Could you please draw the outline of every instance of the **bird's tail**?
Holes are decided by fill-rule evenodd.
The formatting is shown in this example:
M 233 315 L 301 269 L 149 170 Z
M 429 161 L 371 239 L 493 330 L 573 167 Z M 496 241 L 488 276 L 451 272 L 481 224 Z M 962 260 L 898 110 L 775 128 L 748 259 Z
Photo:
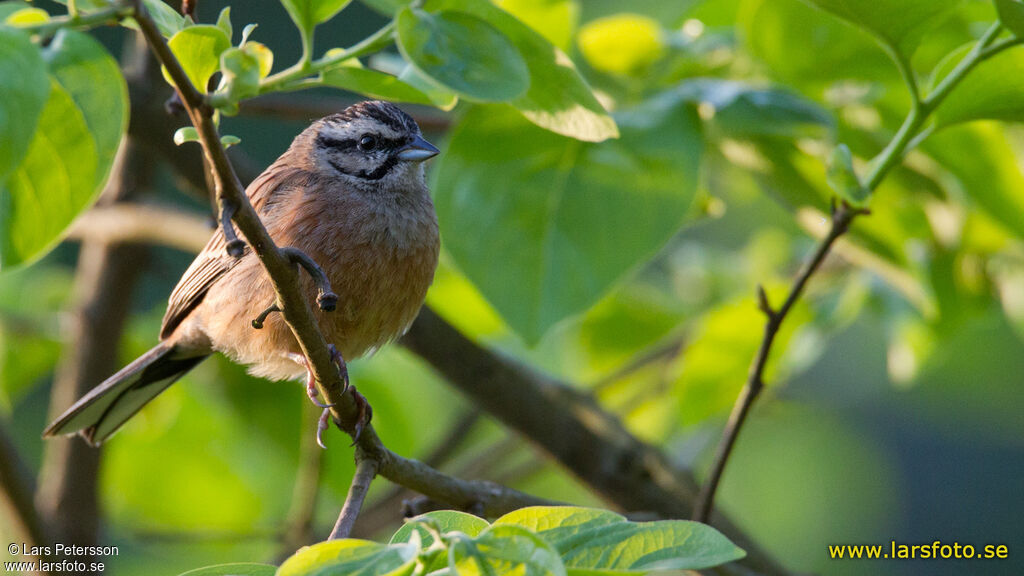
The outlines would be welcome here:
M 180 357 L 173 345 L 161 343 L 91 390 L 44 430 L 44 437 L 80 433 L 90 445 L 97 446 L 107 439 L 146 404 L 203 360 L 207 356 Z

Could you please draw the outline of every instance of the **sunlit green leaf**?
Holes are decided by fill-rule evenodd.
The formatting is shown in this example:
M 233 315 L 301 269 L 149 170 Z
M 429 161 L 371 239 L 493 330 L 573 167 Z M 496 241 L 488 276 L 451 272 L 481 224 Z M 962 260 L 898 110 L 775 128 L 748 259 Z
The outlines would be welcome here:
M 615 281 L 655 253 L 680 227 L 694 195 L 701 148 L 699 120 L 690 106 L 673 101 L 671 106 L 655 103 L 617 116 L 623 127 L 622 140 L 590 145 L 540 130 L 500 107 L 474 108 L 456 128 L 436 172 L 436 201 L 446 245 L 459 267 L 518 333 L 533 343 L 552 325 L 593 305 Z M 502 254 L 503 266 L 494 266 L 494 254 Z
M 186 19 L 172 7 L 162 0 L 142 0 L 147 11 L 161 33 L 166 38 L 171 38 L 178 32 L 186 27 Z M 121 22 L 125 26 L 132 29 L 138 29 L 138 24 L 131 18 L 127 18 Z
M 33 7 L 23 0 L 5 0 L 0 2 L 0 21 L 4 21 L 7 17 L 26 8 L 30 8 Z
M 6 177 L 22 160 L 27 152 L 49 90 L 46 67 L 39 50 L 29 39 L 28 34 L 0 25 L 0 86 L 4 95 L 0 100 L 0 180 Z
M 614 122 L 597 100 L 568 57 L 533 30 L 485 0 L 426 0 L 423 8 L 429 11 L 446 9 L 463 11 L 484 19 L 501 32 L 517 47 L 529 70 L 530 86 L 526 93 L 510 102 L 530 121 L 548 130 L 584 141 L 600 141 L 618 136 L 618 131 Z
M 216 26 L 219 27 L 223 31 L 230 42 L 233 36 L 233 28 L 230 17 L 230 6 L 226 6 L 221 11 L 216 22 Z
M 49 20 L 49 14 L 44 10 L 33 7 L 29 7 L 15 11 L 2 20 L 6 24 L 13 26 L 39 24 Z
M 337 13 L 348 5 L 351 0 L 280 0 L 297 26 L 307 34 L 317 25 L 331 19 Z
M 0 270 L 25 263 L 37 257 L 57 241 L 60 234 L 78 212 L 91 202 L 98 191 L 96 186 L 97 150 L 84 117 L 69 94 L 56 80 L 52 80 L 49 94 L 27 154 L 19 165 L 9 176 L 0 191 Z
M 874 0 L 808 0 L 809 2 L 846 20 L 874 34 L 879 38 L 897 48 L 901 48 L 908 53 L 912 52 L 913 47 L 936 17 L 954 7 L 961 0 L 888 0 L 884 2 L 878 2 Z
M 345 539 L 324 542 L 300 549 L 297 553 L 286 560 L 278 570 L 277 576 L 333 576 L 342 574 L 354 576 L 404 576 L 412 573 L 419 547 L 414 543 L 385 545 L 363 540 Z
M 568 50 L 579 19 L 580 6 L 576 0 L 496 0 L 495 4 L 531 27 L 554 45 L 563 50 Z
M 390 544 L 410 542 L 414 531 L 419 533 L 423 548 L 429 547 L 433 541 L 433 537 L 421 524 L 428 523 L 434 527 L 442 534 L 453 531 L 457 531 L 472 537 L 477 535 L 489 526 L 488 522 L 476 516 L 462 512 L 451 510 L 440 510 L 431 512 L 407 519 L 405 523 L 391 538 Z
M 220 67 L 222 74 L 224 91 L 235 101 L 254 95 L 258 92 L 261 78 L 260 61 L 247 45 L 241 48 L 234 47 L 226 49 L 220 56 Z
M 211 566 L 189 571 L 178 576 L 272 576 L 276 573 L 277 567 L 272 565 L 251 563 L 231 563 Z
M 712 567 L 741 558 L 745 553 L 712 527 L 697 522 L 685 521 L 629 522 L 622 516 L 604 510 L 569 507 L 532 507 L 515 511 L 495 521 L 493 529 L 508 525 L 522 526 L 535 532 L 557 549 L 569 574 L 605 575 L 626 574 L 645 574 Z
M 179 61 L 186 74 L 196 88 L 201 92 L 206 92 L 209 80 L 220 67 L 220 55 L 226 50 L 230 48 L 230 41 L 221 28 L 210 25 L 199 25 L 186 28 L 176 33 L 167 43 Z M 169 83 L 173 83 L 165 69 L 164 74 Z
M 500 576 L 504 575 L 541 576 L 566 576 L 566 571 L 557 551 L 549 544 L 528 529 L 513 525 L 491 526 L 474 538 L 458 538 L 450 543 L 448 563 L 451 571 L 460 576 Z
M 82 114 L 96 145 L 97 158 L 96 183 L 97 189 L 104 184 L 109 173 L 116 153 L 127 128 L 129 114 L 128 89 L 117 62 L 98 41 L 87 34 L 71 30 L 60 30 L 43 52 L 51 74 L 69 94 Z
M 1018 73 L 1024 65 L 1024 48 L 1015 47 L 998 54 L 976 66 L 950 93 L 934 112 L 934 116 L 940 126 L 982 119 L 992 119 L 1008 121 L 1024 121 L 1024 78 Z M 933 76 L 933 86 L 938 84 L 970 50 L 970 46 L 965 46 L 951 54 L 938 65 Z
M 578 39 L 579 48 L 586 59 L 595 69 L 615 74 L 639 76 L 649 70 L 650 66 L 662 58 L 667 50 L 660 25 L 653 19 L 640 15 L 623 13 L 589 22 L 581 29 Z
M 422 72 L 439 83 L 468 98 L 487 101 L 500 101 L 509 100 L 525 92 L 529 84 L 528 70 L 517 48 L 496 29 L 480 18 L 460 12 L 446 11 L 431 13 L 407 8 L 400 12 L 397 20 L 398 44 L 404 56 Z

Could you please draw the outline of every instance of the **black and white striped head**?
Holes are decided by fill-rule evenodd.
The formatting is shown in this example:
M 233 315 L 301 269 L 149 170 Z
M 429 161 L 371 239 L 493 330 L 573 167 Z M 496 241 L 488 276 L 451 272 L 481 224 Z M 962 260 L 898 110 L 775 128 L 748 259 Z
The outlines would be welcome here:
M 383 101 L 366 101 L 351 106 L 322 120 L 314 141 L 314 156 L 323 170 L 336 175 L 359 189 L 367 191 L 405 189 L 423 182 L 422 161 L 437 155 L 438 149 L 422 138 L 418 125 L 410 116 L 394 105 Z

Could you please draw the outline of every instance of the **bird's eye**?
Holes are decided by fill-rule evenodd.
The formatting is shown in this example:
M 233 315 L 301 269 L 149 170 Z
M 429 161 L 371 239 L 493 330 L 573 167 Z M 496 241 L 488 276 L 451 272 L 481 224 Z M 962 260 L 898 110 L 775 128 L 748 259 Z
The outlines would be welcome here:
M 358 148 L 363 151 L 370 151 L 376 148 L 378 144 L 377 138 L 372 135 L 364 135 L 359 141 Z

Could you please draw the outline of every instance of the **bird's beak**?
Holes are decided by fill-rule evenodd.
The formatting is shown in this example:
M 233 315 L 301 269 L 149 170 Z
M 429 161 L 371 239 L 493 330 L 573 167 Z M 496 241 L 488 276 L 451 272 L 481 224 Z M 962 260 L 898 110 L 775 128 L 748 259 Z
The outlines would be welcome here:
M 418 162 L 424 161 L 437 155 L 440 151 L 435 146 L 428 142 L 420 136 L 416 136 L 414 140 L 400 149 L 397 156 L 400 160 Z

